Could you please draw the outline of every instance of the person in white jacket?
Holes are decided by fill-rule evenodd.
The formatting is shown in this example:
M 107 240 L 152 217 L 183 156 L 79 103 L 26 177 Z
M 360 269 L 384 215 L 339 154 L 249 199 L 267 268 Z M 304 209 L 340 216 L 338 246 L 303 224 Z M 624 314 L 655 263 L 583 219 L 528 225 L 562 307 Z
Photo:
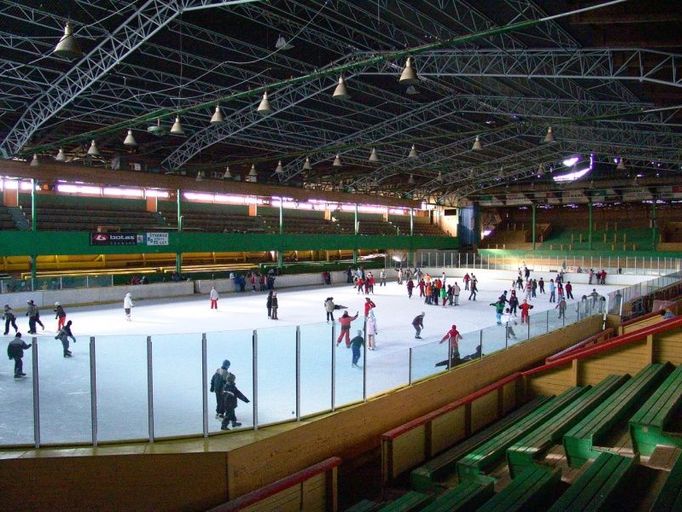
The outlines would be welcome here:
M 377 324 L 375 315 L 373 310 L 370 310 L 366 322 L 366 331 L 368 346 L 368 350 L 375 350 L 376 346 Z
M 127 321 L 131 321 L 131 310 L 134 305 L 130 292 L 127 292 L 124 298 L 123 305 L 123 307 L 125 312 L 126 318 Z
M 209 297 L 210 299 L 210 309 L 214 309 L 217 310 L 218 308 L 218 303 L 219 295 L 215 287 L 212 287 L 210 291 Z

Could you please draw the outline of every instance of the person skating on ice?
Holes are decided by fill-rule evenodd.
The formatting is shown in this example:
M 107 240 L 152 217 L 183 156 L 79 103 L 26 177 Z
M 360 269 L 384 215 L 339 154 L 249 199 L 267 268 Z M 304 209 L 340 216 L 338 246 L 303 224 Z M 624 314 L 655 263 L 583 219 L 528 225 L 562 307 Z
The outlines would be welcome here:
M 16 322 L 16 317 L 12 308 L 7 304 L 4 307 L 3 319 L 5 320 L 5 324 L 4 335 L 8 335 L 10 324 L 14 328 L 15 334 L 19 331 Z
M 368 297 L 367 296 L 364 306 L 364 316 L 367 317 L 369 313 L 372 309 L 376 307 L 376 304 Z
M 39 309 L 35 304 L 33 300 L 27 300 L 27 310 L 26 314 L 29 318 L 29 334 L 36 334 L 36 324 L 39 324 L 44 331 L 44 326 L 40 320 L 40 316 Z
M 210 391 L 215 393 L 216 401 L 216 418 L 223 418 L 225 410 L 224 407 L 224 402 L 223 391 L 226 384 L 228 376 L 232 374 L 228 371 L 230 366 L 230 360 L 224 360 L 221 366 L 215 372 L 211 379 L 210 386 Z
M 271 289 L 268 293 L 266 300 L 266 306 L 268 314 L 268 318 L 272 318 L 272 302 L 274 291 Z
M 55 307 L 54 311 L 55 313 L 55 317 L 58 321 L 57 328 L 57 333 L 65 324 L 66 314 L 63 308 L 59 302 L 55 302 Z
M 217 310 L 218 306 L 219 294 L 215 287 L 212 287 L 209 294 L 210 304 L 210 309 L 214 309 Z
M 408 299 L 411 299 L 413 292 L 414 287 L 414 283 L 412 279 L 408 279 L 406 282 L 406 286 L 408 294 Z
M 566 299 L 562 296 L 559 299 L 559 301 L 555 307 L 555 309 L 558 309 L 558 318 L 565 318 L 565 313 L 567 305 Z
M 454 306 L 458 306 L 459 304 L 459 297 L 461 289 L 457 282 L 455 282 L 452 287 L 453 291 Z
M 369 314 L 366 321 L 366 329 L 368 346 L 368 350 L 375 350 L 376 346 L 376 335 L 378 334 L 376 318 L 373 310 L 370 310 Z
M 444 342 L 447 340 L 449 345 L 449 349 L 450 365 L 454 366 L 460 361 L 460 356 L 458 344 L 462 337 L 454 324 L 453 324 L 450 329 L 442 338 L 439 342 L 439 344 Z
M 351 322 L 358 318 L 359 312 L 356 311 L 356 316 L 351 317 L 346 310 L 343 314 L 338 320 L 341 326 L 341 331 L 337 339 L 337 348 L 345 337 L 345 341 L 347 348 L 350 348 L 350 337 L 349 333 L 351 325 Z
M 10 360 L 14 360 L 14 378 L 17 379 L 27 375 L 23 372 L 23 360 L 24 350 L 30 348 L 33 344 L 26 344 L 21 337 L 21 333 L 17 332 L 12 341 L 8 344 L 7 353 Z
M 277 293 L 273 291 L 272 293 L 271 304 L 271 319 L 276 320 L 278 319 L 278 300 Z
M 228 373 L 225 386 L 223 390 L 224 416 L 221 426 L 221 430 L 228 430 L 228 425 L 231 423 L 232 428 L 241 426 L 241 423 L 237 421 L 235 410 L 238 405 L 238 399 L 246 403 L 250 402 L 248 398 L 235 386 L 236 378 L 234 374 Z
M 532 310 L 534 306 L 528 303 L 526 299 L 524 299 L 524 300 L 520 307 L 519 308 L 521 311 L 521 321 L 522 325 L 524 323 L 528 324 L 529 322 L 529 312 L 531 308 Z
M 425 314 L 425 312 L 421 312 L 421 314 L 416 316 L 413 320 L 412 322 L 412 326 L 414 327 L 416 333 L 415 334 L 415 339 L 422 339 L 420 335 L 422 330 L 424 329 L 424 325 L 423 322 Z
M 515 340 L 516 336 L 512 326 L 512 324 L 516 325 L 516 320 L 512 317 L 510 308 L 506 308 L 503 316 L 502 321 L 506 328 L 506 334 L 507 338 L 511 338 Z
M 334 319 L 333 312 L 335 308 L 335 305 L 333 301 L 333 297 L 329 297 L 325 300 L 324 305 L 324 306 L 326 313 L 326 319 L 327 323 L 332 322 L 334 322 Z
M 489 305 L 495 307 L 496 315 L 496 321 L 497 325 L 502 325 L 502 315 L 504 311 L 505 307 L 505 303 L 503 299 L 501 298 L 496 302 Z
M 364 339 L 363 335 L 362 330 L 358 330 L 356 336 L 351 340 L 352 358 L 352 368 L 359 368 L 358 364 L 361 354 L 361 349 L 364 345 Z
M 127 322 L 132 320 L 131 315 L 131 311 L 135 304 L 134 303 L 132 299 L 130 291 L 125 295 L 123 303 L 124 312 L 126 317 Z
M 63 350 L 63 358 L 72 357 L 72 353 L 69 349 L 69 338 L 71 338 L 75 344 L 76 343 L 76 339 L 71 330 L 72 321 L 70 319 L 58 332 L 57 336 L 54 337 L 62 342 Z

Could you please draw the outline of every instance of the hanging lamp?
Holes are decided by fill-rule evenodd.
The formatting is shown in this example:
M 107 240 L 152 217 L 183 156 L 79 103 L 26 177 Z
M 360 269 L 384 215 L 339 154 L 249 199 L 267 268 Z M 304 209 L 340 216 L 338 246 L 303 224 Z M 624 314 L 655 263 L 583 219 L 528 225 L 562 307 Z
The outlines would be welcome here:
M 625 164 L 624 163 L 624 159 L 621 157 L 616 167 L 617 170 L 622 171 L 626 170 L 627 168 Z
M 64 29 L 64 33 L 52 53 L 59 57 L 71 60 L 83 57 L 83 53 L 73 35 L 73 31 L 70 22 L 67 22 Z
M 547 132 L 543 140 L 544 143 L 551 143 L 555 141 L 551 125 L 549 128 L 548 126 Z
M 269 100 L 267 91 L 264 91 L 261 101 L 257 109 L 257 112 L 263 115 L 267 114 L 271 112 L 271 108 Z
M 252 164 L 251 168 L 248 174 L 248 177 L 249 181 L 253 182 L 257 182 L 257 172 L 255 166 L 255 164 Z
M 340 100 L 346 100 L 350 99 L 343 76 L 340 76 L 338 80 L 338 84 L 335 89 L 333 93 L 333 98 Z
M 181 123 L 179 115 L 176 115 L 175 121 L 174 122 L 170 130 L 170 134 L 175 135 L 184 135 L 185 133 Z
M 38 157 L 38 155 L 34 153 L 29 165 L 32 167 L 36 167 L 40 165 Z
M 308 171 L 312 170 L 312 168 L 309 157 L 306 157 L 304 163 L 301 170 Z
M 156 124 L 153 124 L 149 126 L 148 125 L 147 132 L 157 136 L 163 136 L 165 133 L 165 129 L 160 123 L 160 118 L 157 118 L 157 120 Z
M 66 161 L 66 157 L 63 148 L 60 148 L 58 151 L 57 155 L 55 156 L 55 160 L 59 162 L 64 162 Z
M 224 122 L 224 118 L 219 105 L 216 105 L 215 110 L 210 120 L 210 124 L 215 124 Z
M 415 183 L 414 177 L 413 174 L 410 174 L 408 180 L 408 184 L 410 185 L 414 185 Z
M 378 163 L 379 161 L 378 155 L 376 149 L 373 147 L 369 156 L 368 161 L 371 163 Z
M 409 85 L 416 85 L 419 81 L 416 72 L 413 66 L 413 62 L 411 57 L 408 57 L 404 68 L 400 76 L 399 81 L 400 84 Z
M 94 156 L 98 156 L 101 154 L 100 153 L 97 147 L 95 140 L 92 140 L 89 148 L 87 152 L 87 155 Z
M 340 155 L 337 153 L 332 164 L 332 167 L 342 167 L 341 158 L 340 160 Z
M 225 171 L 223 175 L 223 179 L 232 179 L 232 175 L 229 168 L 229 165 L 227 165 Z
M 413 159 L 419 158 L 418 157 L 418 156 L 415 145 L 413 144 L 408 155 L 408 158 Z
M 472 149 L 472 150 L 477 151 L 478 151 L 482 150 L 482 146 L 478 135 L 477 135 L 473 144 Z
M 134 137 L 133 133 L 131 129 L 129 129 L 123 143 L 126 146 L 136 146 L 138 145 Z
M 275 170 L 275 173 L 279 175 L 283 174 L 284 170 L 283 167 L 281 160 L 279 160 Z

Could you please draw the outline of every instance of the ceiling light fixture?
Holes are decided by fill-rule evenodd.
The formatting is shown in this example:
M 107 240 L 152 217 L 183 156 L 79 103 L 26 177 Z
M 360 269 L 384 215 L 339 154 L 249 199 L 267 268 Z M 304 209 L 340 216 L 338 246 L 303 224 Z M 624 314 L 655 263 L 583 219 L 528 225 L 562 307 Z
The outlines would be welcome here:
M 379 161 L 378 155 L 376 149 L 373 147 L 369 156 L 368 161 L 371 163 L 378 163 Z
M 413 174 L 410 174 L 408 180 L 408 184 L 410 185 L 414 185 L 415 183 L 414 177 Z
M 406 94 L 411 95 L 415 95 L 419 94 L 418 90 L 413 86 L 415 85 L 410 85 L 406 90 Z
M 482 146 L 478 135 L 477 135 L 473 144 L 472 149 L 472 150 L 477 151 L 478 151 L 482 150 Z
M 281 35 L 280 34 L 275 44 L 275 49 L 286 51 L 294 48 L 294 45 L 291 44 Z
M 229 168 L 229 165 L 227 165 L 225 171 L 223 175 L 223 179 L 232 179 L 232 175 Z
M 134 137 L 133 133 L 131 129 L 129 129 L 123 143 L 126 146 L 136 146 L 138 145 Z
M 555 141 L 553 133 L 552 126 L 548 127 L 547 132 L 543 140 L 544 143 L 551 143 Z
M 279 160 L 277 165 L 275 171 L 276 174 L 280 175 L 284 173 L 283 166 L 281 160 Z
M 263 115 L 265 115 L 271 112 L 271 108 L 269 100 L 267 91 L 264 91 L 261 101 L 257 109 L 257 112 Z
M 161 126 L 160 122 L 160 118 L 157 118 L 157 123 L 149 126 L 148 125 L 147 132 L 157 136 L 163 136 L 165 133 L 165 128 Z
M 419 82 L 416 72 L 413 66 L 412 58 L 408 56 L 405 66 L 402 71 L 399 80 L 399 84 L 409 85 L 413 85 Z
M 224 122 L 224 118 L 219 105 L 216 105 L 215 110 L 210 120 L 210 124 L 215 124 Z
M 626 170 L 627 168 L 624 162 L 624 159 L 621 157 L 616 167 L 617 170 L 622 171 Z
M 33 154 L 32 160 L 31 160 L 29 165 L 32 167 L 36 167 L 39 166 L 38 154 Z
M 199 182 L 204 180 L 204 175 L 205 177 L 204 171 L 198 171 L 196 177 L 196 181 Z
M 59 162 L 64 162 L 66 161 L 66 157 L 63 148 L 60 148 L 58 151 L 57 155 L 55 156 L 55 160 Z
M 101 154 L 100 153 L 97 147 L 95 140 L 92 140 L 89 148 L 87 152 L 87 155 L 94 156 L 98 156 Z
M 175 121 L 174 122 L 170 130 L 170 134 L 175 135 L 184 135 L 185 133 L 181 123 L 179 115 L 176 115 Z
M 408 155 L 408 158 L 413 159 L 419 158 L 418 157 L 418 156 L 415 145 L 413 144 Z
M 83 53 L 73 35 L 73 31 L 70 22 L 67 22 L 64 29 L 64 33 L 52 53 L 59 57 L 71 60 L 83 57 Z
M 340 100 L 346 100 L 350 99 L 343 76 L 340 76 L 338 80 L 338 84 L 335 89 L 333 93 L 333 98 Z
M 302 168 L 303 171 L 308 171 L 312 170 L 312 168 L 309 157 L 306 157 L 303 165 Z
M 341 159 L 339 154 L 336 154 L 336 155 L 332 164 L 333 167 L 342 167 Z
M 256 172 L 255 164 L 252 164 L 251 168 L 248 174 L 248 181 L 253 182 L 257 182 L 257 170 Z

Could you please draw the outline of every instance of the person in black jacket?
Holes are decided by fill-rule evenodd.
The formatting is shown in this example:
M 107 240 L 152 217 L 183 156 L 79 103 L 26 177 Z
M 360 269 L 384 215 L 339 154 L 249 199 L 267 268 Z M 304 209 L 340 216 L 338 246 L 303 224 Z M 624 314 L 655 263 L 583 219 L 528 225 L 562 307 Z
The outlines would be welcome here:
M 33 344 L 26 344 L 21 337 L 21 333 L 17 332 L 14 339 L 8 344 L 7 353 L 10 360 L 14 359 L 15 364 L 14 371 L 14 378 L 17 379 L 26 375 L 23 371 L 23 361 L 22 361 L 24 350 L 30 348 Z
M 237 399 L 241 400 L 246 403 L 249 403 L 249 399 L 237 388 L 235 383 L 236 379 L 235 375 L 230 373 L 227 377 L 227 381 L 223 389 L 224 405 L 224 418 L 221 425 L 221 430 L 228 430 L 228 426 L 231 422 L 232 427 L 237 427 L 241 426 L 241 423 L 237 421 L 235 413 L 238 404 Z
M 4 307 L 4 312 L 3 317 L 5 321 L 5 326 L 4 335 L 8 335 L 9 331 L 9 326 L 12 325 L 16 333 L 18 332 L 18 328 L 16 324 L 16 317 L 11 307 L 7 303 Z
M 228 370 L 230 366 L 230 360 L 224 360 L 220 368 L 218 368 L 211 379 L 210 388 L 211 392 L 215 393 L 216 399 L 216 418 L 224 418 L 224 401 L 223 392 L 227 379 L 231 374 Z
M 70 319 L 59 331 L 55 339 L 60 340 L 63 346 L 63 358 L 72 357 L 72 353 L 69 349 L 69 338 L 71 338 L 75 344 L 76 343 L 76 339 L 72 333 L 71 328 L 72 322 Z

